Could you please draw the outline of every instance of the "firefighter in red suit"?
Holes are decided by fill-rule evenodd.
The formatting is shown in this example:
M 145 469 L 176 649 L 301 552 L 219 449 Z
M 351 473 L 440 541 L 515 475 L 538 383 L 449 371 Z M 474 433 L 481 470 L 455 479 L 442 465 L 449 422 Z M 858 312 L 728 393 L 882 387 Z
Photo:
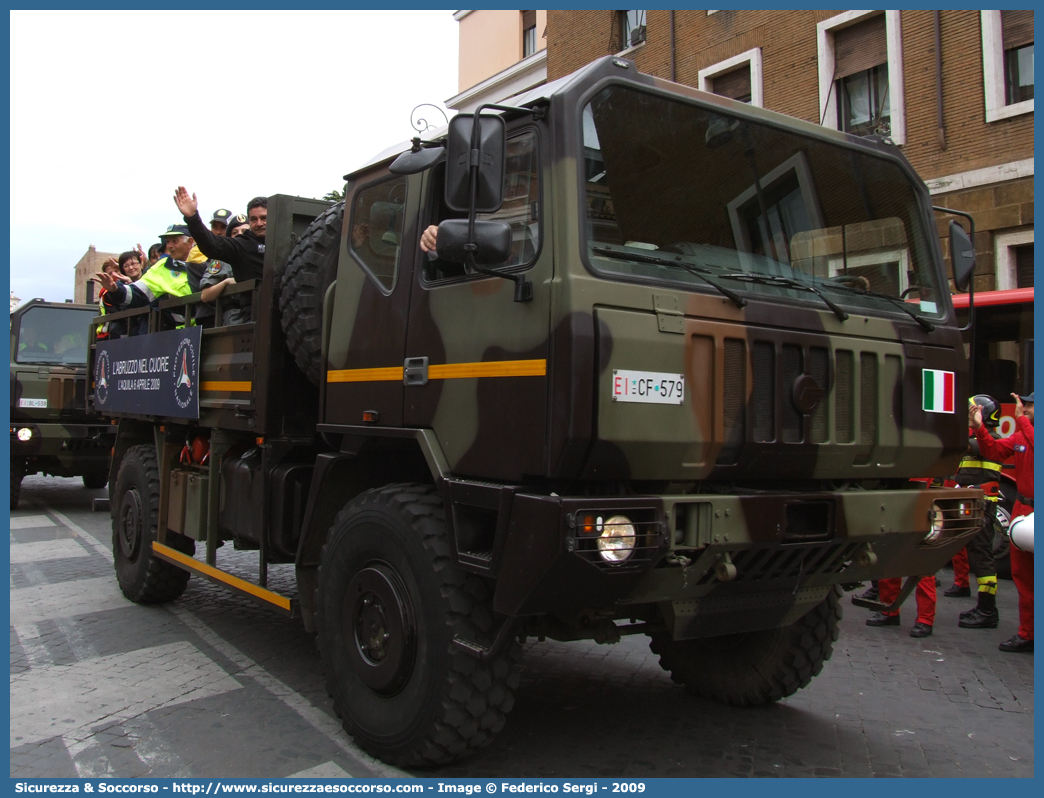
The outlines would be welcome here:
M 921 638 L 932 635 L 936 608 L 936 589 L 935 574 L 920 578 L 915 590 L 917 609 L 916 621 L 910 632 L 910 637 Z M 898 578 L 883 578 L 878 580 L 879 601 L 890 605 L 899 595 L 903 579 Z M 900 625 L 899 610 L 889 612 L 876 612 L 865 621 L 868 626 L 896 626 Z
M 1034 438 L 1033 411 L 1034 393 L 1024 396 L 1012 394 L 1016 403 L 1015 416 L 1016 432 L 1007 438 L 993 439 L 983 423 L 981 406 L 971 405 L 969 412 L 969 424 L 973 426 L 982 454 L 993 460 L 1002 461 L 1014 456 L 1017 496 L 1011 520 L 1033 513 L 1034 479 Z M 1032 652 L 1034 635 L 1033 626 L 1033 553 L 1018 550 L 1013 546 L 1011 550 L 1012 577 L 1018 591 L 1019 625 L 1017 634 L 1000 644 L 999 649 L 1006 652 Z

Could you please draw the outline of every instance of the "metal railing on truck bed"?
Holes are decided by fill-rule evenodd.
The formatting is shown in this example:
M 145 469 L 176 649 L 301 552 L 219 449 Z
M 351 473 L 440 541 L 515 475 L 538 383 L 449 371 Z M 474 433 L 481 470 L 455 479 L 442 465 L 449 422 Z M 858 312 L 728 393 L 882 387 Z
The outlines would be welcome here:
M 328 202 L 284 195 L 269 196 L 264 269 L 261 281 L 252 280 L 228 287 L 215 302 L 215 319 L 219 321 L 227 304 L 234 296 L 250 296 L 250 322 L 202 329 L 198 371 L 199 403 L 198 426 L 250 432 L 260 436 L 312 436 L 315 430 L 318 401 L 317 390 L 299 370 L 287 348 L 279 317 L 279 290 L 283 269 L 294 245 L 313 220 L 330 206 Z M 95 407 L 97 339 L 97 327 L 126 319 L 131 327 L 134 320 L 148 315 L 147 334 L 184 327 L 174 314 L 193 319 L 202 295 L 198 294 L 164 299 L 155 305 L 95 317 L 91 326 L 89 363 L 91 404 Z M 106 410 L 107 415 L 161 423 L 171 419 L 144 406 L 138 412 Z

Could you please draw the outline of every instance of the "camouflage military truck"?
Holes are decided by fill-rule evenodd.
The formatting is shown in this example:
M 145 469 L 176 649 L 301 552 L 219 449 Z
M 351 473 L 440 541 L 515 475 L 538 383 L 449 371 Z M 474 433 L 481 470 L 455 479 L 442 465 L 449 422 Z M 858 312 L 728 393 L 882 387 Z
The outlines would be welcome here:
M 90 322 L 97 312 L 94 306 L 47 302 L 34 298 L 11 312 L 10 335 L 11 389 L 10 393 L 11 509 L 17 508 L 22 478 L 37 473 L 66 477 L 81 476 L 87 488 L 102 488 L 107 483 L 110 461 L 109 454 L 113 437 L 108 421 L 88 411 L 86 399 L 87 340 Z
M 130 600 L 175 600 L 193 572 L 295 616 L 316 633 L 330 693 L 346 730 L 370 753 L 406 767 L 445 763 L 489 742 L 506 720 L 525 638 L 616 642 L 622 635 L 647 634 L 662 666 L 694 693 L 734 705 L 758 705 L 791 695 L 819 673 L 838 635 L 840 585 L 874 577 L 908 576 L 902 600 L 920 575 L 934 573 L 982 523 L 979 490 L 929 490 L 909 478 L 953 473 L 966 445 L 968 373 L 928 192 L 895 145 L 861 139 L 636 73 L 629 61 L 610 57 L 475 116 L 460 115 L 432 139 L 394 148 L 347 176 L 346 201 L 336 205 L 284 196 L 270 197 L 263 280 L 236 288 L 253 294 L 251 323 L 202 331 L 166 330 L 154 311 L 149 339 L 170 338 L 137 360 L 157 364 L 159 393 L 188 403 L 182 412 L 161 412 L 144 397 L 121 412 L 111 476 L 114 550 L 118 582 Z M 258 580 L 245 581 L 220 567 L 221 544 L 259 551 Z M 124 373 L 139 366 L 99 344 L 91 373 L 112 391 L 115 362 Z M 952 229 L 958 286 L 967 285 L 973 263 L 968 236 Z M 268 567 L 293 563 L 297 592 L 269 590 Z M 423 254 L 418 243 L 429 225 L 438 225 L 436 253 Z

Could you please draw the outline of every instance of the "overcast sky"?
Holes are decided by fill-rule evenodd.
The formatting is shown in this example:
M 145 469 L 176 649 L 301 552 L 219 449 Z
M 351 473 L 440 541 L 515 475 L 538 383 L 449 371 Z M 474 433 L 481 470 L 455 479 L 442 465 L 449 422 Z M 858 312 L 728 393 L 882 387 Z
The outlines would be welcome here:
M 73 267 L 92 243 L 100 251 L 120 252 L 140 242 L 146 249 L 169 224 L 182 221 L 171 197 L 178 184 L 197 194 L 204 222 L 220 206 L 239 214 L 252 196 L 282 193 L 316 198 L 343 186 L 342 176 L 378 152 L 414 135 L 409 112 L 420 103 L 442 104 L 457 92 L 457 26 L 450 11 L 400 11 L 82 12 L 11 12 L 11 197 L 10 286 L 17 297 L 62 300 L 73 297 Z M 424 108 L 428 120 L 442 124 L 440 114 Z

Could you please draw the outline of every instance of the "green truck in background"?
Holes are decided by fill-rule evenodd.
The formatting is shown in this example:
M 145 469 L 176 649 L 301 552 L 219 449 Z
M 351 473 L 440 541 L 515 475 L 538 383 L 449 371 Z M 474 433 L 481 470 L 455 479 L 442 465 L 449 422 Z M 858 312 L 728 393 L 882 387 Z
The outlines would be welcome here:
M 177 599 L 192 572 L 295 616 L 316 632 L 330 694 L 347 731 L 374 756 L 406 767 L 444 764 L 488 743 L 506 720 L 525 638 L 617 642 L 623 634 L 647 634 L 662 666 L 694 693 L 734 705 L 758 705 L 784 698 L 810 682 L 829 658 L 841 615 L 840 585 L 878 577 L 908 576 L 900 602 L 918 577 L 935 572 L 983 523 L 981 491 L 927 489 L 910 479 L 955 471 L 967 444 L 967 366 L 928 190 L 889 141 L 855 137 L 637 73 L 633 62 L 607 57 L 510 103 L 459 116 L 431 140 L 395 147 L 348 176 L 344 203 L 270 197 L 264 276 L 235 290 L 252 297 L 250 323 L 190 332 L 165 329 L 161 311 L 199 296 L 160 303 L 134 358 L 103 342 L 91 346 L 94 405 L 110 407 L 123 392 L 110 486 L 115 565 L 122 591 L 135 602 Z M 242 580 L 220 567 L 219 546 L 259 551 L 258 580 Z M 974 266 L 968 235 L 951 225 L 955 283 L 962 291 Z M 267 588 L 268 566 L 293 563 L 298 591 L 285 596 Z M 428 255 L 419 246 L 424 231 L 438 224 L 437 249 Z M 157 364 L 154 377 L 112 378 Z
M 91 321 L 97 313 L 97 307 L 32 299 L 11 312 L 10 333 L 11 389 L 10 393 L 11 509 L 18 507 L 22 478 L 37 473 L 65 477 L 82 476 L 85 487 L 95 489 L 104 487 L 107 482 L 114 431 L 107 421 L 88 410 L 86 399 L 87 340 Z

